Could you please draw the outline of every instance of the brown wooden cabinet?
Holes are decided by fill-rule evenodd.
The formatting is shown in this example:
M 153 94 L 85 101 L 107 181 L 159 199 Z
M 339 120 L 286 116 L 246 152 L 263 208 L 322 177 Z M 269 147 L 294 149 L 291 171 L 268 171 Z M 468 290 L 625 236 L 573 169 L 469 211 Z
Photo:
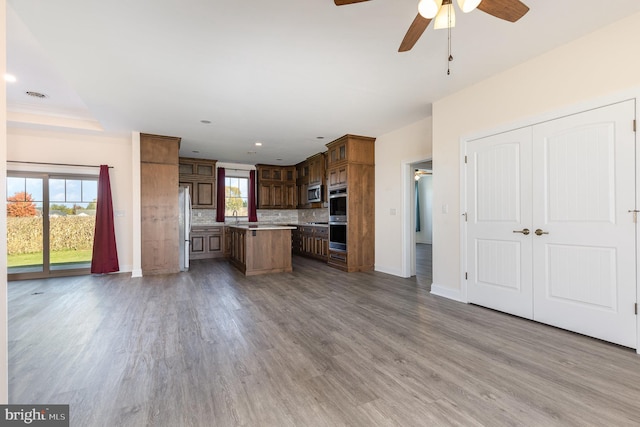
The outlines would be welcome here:
M 201 226 L 199 227 L 193 227 L 190 236 L 190 259 L 199 259 L 220 258 L 224 256 L 224 246 L 225 242 L 224 237 L 224 226 Z
M 326 162 L 324 153 L 319 153 L 313 156 L 312 156 L 307 159 L 308 165 L 308 181 L 309 185 L 320 184 L 324 184 L 325 180 L 325 166 Z
M 180 138 L 145 134 L 140 134 L 141 212 L 141 266 L 143 275 L 173 273 L 179 272 L 178 197 L 178 163 Z
M 326 262 L 329 255 L 328 226 L 324 225 L 299 225 L 296 229 L 292 231 L 292 249 L 293 253 L 304 256 L 319 259 Z
M 215 186 L 216 161 L 212 160 L 189 158 L 180 157 L 179 162 L 179 169 L 180 185 L 189 187 L 191 196 L 192 206 L 194 209 L 203 208 L 214 209 L 216 205 L 215 192 L 216 184 Z
M 296 167 L 292 166 L 256 165 L 258 180 L 258 198 L 257 209 L 295 209 L 297 205 L 296 172 Z
M 319 208 L 326 206 L 326 202 L 309 202 L 307 191 L 310 186 L 322 185 L 323 196 L 323 200 L 327 201 L 326 188 L 326 157 L 325 153 L 319 153 L 296 165 L 297 175 L 297 206 L 299 209 L 310 208 Z
M 374 269 L 375 257 L 374 247 L 375 243 L 375 165 L 375 138 L 352 135 L 346 135 L 328 144 L 327 172 L 329 192 L 333 189 L 346 187 L 348 196 L 347 201 L 347 251 L 329 249 L 328 265 L 347 271 L 368 271 Z

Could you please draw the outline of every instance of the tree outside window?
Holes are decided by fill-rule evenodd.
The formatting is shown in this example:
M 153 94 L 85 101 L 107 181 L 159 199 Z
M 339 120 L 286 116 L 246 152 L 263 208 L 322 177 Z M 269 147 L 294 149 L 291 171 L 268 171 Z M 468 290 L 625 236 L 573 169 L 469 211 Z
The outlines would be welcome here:
M 248 178 L 240 177 L 225 177 L 225 216 L 230 217 L 234 217 L 234 210 L 238 217 L 248 217 L 248 190 L 249 182 Z

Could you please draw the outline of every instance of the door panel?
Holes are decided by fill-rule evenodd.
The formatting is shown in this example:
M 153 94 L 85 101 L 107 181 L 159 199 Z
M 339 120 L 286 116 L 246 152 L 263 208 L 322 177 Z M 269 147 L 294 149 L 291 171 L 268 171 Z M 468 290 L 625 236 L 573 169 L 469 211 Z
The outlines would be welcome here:
M 533 130 L 533 156 L 536 173 L 533 188 L 533 228 L 550 234 L 533 235 L 534 319 L 546 323 L 626 346 L 636 347 L 636 325 L 634 306 L 636 300 L 635 225 L 630 210 L 635 209 L 635 138 L 631 124 L 635 114 L 633 100 L 536 125 Z
M 530 235 L 515 232 L 531 227 L 531 129 L 522 129 L 473 141 L 467 145 L 468 159 L 467 171 L 468 205 L 469 209 L 467 229 L 468 241 L 468 298 L 470 302 L 531 319 L 533 315 L 532 307 L 531 242 Z

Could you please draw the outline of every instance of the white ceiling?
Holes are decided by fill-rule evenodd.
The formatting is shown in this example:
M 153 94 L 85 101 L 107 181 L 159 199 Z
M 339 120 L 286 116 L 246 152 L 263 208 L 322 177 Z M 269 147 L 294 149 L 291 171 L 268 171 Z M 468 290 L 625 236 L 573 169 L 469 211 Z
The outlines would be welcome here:
M 212 158 L 227 162 L 292 164 L 324 149 L 324 144 L 347 133 L 376 137 L 428 116 L 434 101 L 632 13 L 640 11 L 639 0 L 562 0 L 523 0 L 532 10 L 515 24 L 502 21 L 477 10 L 467 15 L 457 11 L 457 26 L 452 30 L 453 64 L 447 77 L 447 31 L 428 28 L 411 52 L 397 53 L 398 46 L 417 12 L 417 0 L 379 0 L 338 7 L 330 0 L 122 0 L 100 1 L 78 0 L 8 0 L 7 68 L 19 81 L 6 87 L 9 112 L 33 112 L 96 121 L 109 133 L 137 131 L 182 137 L 181 156 Z M 24 95 L 27 90 L 48 94 L 43 101 Z M 256 141 L 264 142 L 261 148 L 253 146 Z

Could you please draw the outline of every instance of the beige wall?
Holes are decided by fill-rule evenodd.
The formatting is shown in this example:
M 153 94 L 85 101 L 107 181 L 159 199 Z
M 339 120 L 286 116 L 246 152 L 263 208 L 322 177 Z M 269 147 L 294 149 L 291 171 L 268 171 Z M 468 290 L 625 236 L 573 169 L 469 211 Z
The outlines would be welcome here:
M 406 261 L 410 256 L 409 249 L 410 243 L 415 236 L 415 230 L 406 224 L 411 218 L 411 212 L 406 207 L 413 199 L 414 182 L 410 164 L 423 161 L 431 158 L 431 116 L 387 134 L 377 137 L 375 145 L 375 229 L 376 234 L 375 253 L 375 270 L 405 277 L 409 275 Z
M 434 247 L 433 256 L 434 292 L 454 298 L 461 296 L 460 193 L 460 142 L 462 138 L 500 128 L 505 129 L 514 123 L 523 124 L 527 121 L 535 122 L 537 117 L 548 116 L 553 113 L 625 91 L 634 91 L 640 84 L 640 60 L 636 54 L 640 37 L 640 14 L 636 14 L 549 52 L 437 102 L 433 105 L 434 203 Z M 448 214 L 443 213 L 442 205 L 448 205 Z
M 94 165 L 107 164 L 114 167 L 110 171 L 110 176 L 112 192 L 116 237 L 120 268 L 122 272 L 132 272 L 133 260 L 133 225 L 132 218 L 133 210 L 132 183 L 131 136 L 118 137 L 92 133 L 9 127 L 7 134 L 7 160 L 19 160 L 35 162 L 46 162 L 85 165 Z M 35 170 L 75 173 L 92 173 L 98 176 L 99 168 L 84 168 L 29 166 L 10 163 L 8 169 Z

